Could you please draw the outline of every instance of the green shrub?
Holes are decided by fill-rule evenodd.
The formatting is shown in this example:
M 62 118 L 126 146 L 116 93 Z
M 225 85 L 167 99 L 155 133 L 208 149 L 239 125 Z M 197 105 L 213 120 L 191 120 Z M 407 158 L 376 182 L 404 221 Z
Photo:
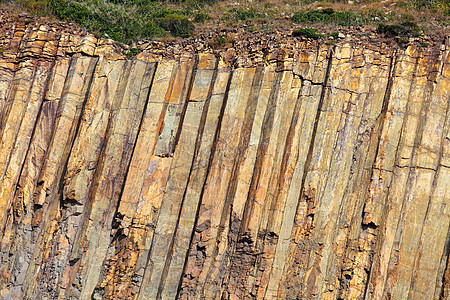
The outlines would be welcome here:
M 366 14 L 369 18 L 373 19 L 375 18 L 379 18 L 381 20 L 385 18 L 386 18 L 386 14 L 383 12 L 379 10 L 375 9 L 369 9 Z
M 314 28 L 299 28 L 301 29 L 294 30 L 292 34 L 295 37 L 302 37 L 314 39 L 318 39 L 318 38 L 322 37 L 322 35 L 317 33 L 317 30 Z
M 210 19 L 210 16 L 208 14 L 202 13 L 196 13 L 194 16 L 194 22 L 200 23 L 204 23 L 205 21 Z
M 328 21 L 326 19 L 328 18 L 327 15 L 322 13 L 322 11 L 318 10 L 313 10 L 315 11 L 310 11 L 305 13 L 301 12 L 298 12 L 293 15 L 292 20 L 297 23 L 315 23 Z
M 214 39 L 214 41 L 217 45 L 222 46 L 226 43 L 226 38 L 223 36 L 216 36 Z
M 301 0 L 302 3 L 306 4 L 310 4 L 315 2 L 318 0 Z
M 126 52 L 126 56 L 129 58 L 131 58 L 135 56 L 139 53 L 139 49 L 137 48 L 131 48 Z
M 305 12 L 298 12 L 293 15 L 292 20 L 297 23 L 331 23 L 336 25 L 347 26 L 354 26 L 363 25 L 367 23 L 368 19 L 361 15 L 351 12 L 335 12 L 331 9 L 325 9 L 323 10 L 315 10 L 304 13 Z
M 217 0 L 170 0 L 171 2 L 182 3 L 189 8 L 192 8 L 199 9 L 203 7 L 205 6 L 203 5 L 212 5 L 219 1 Z M 156 0 L 145 0 L 148 1 L 158 1 Z
M 229 10 L 225 15 L 225 19 L 232 19 L 244 21 L 256 18 L 256 17 L 260 17 L 261 15 L 252 9 L 248 10 L 236 9 L 231 9 L 233 10 Z
M 395 39 L 396 41 L 399 45 L 404 47 L 405 46 L 408 44 L 409 44 L 409 40 L 402 38 L 397 38 Z
M 219 48 L 228 44 L 232 45 L 234 43 L 234 39 L 230 36 L 222 35 L 216 35 L 213 40 L 209 42 L 209 45 L 214 48 Z
M 60 19 L 73 21 L 95 33 L 103 36 L 107 36 L 120 42 L 130 44 L 134 41 L 147 38 L 165 36 L 169 34 L 176 36 L 186 37 L 192 34 L 194 30 L 194 25 L 184 15 L 191 13 L 188 9 L 180 10 L 176 10 L 165 8 L 160 2 L 145 0 L 48 0 L 54 14 Z
M 410 0 L 410 5 L 419 10 L 422 9 L 427 9 L 431 10 L 436 11 L 445 7 L 446 7 L 450 6 L 450 2 L 447 0 L 440 0 L 442 1 L 436 0 Z
M 200 9 L 204 7 L 206 1 L 186 0 L 188 1 L 184 1 L 184 5 L 186 9 L 191 10 L 196 10 Z M 173 2 L 177 2 L 179 1 L 175 1 Z M 214 1 L 210 1 L 208 2 L 212 2 Z
M 335 13 L 333 9 L 331 8 L 327 8 L 322 10 L 321 9 L 322 14 L 331 15 Z
M 30 12 L 38 16 L 46 16 L 50 14 L 51 14 L 51 9 L 47 0 L 15 0 L 14 3 L 18 6 L 29 11 Z M 1 2 L 5 2 L 7 1 L 0 0 L 0 4 Z
M 411 22 L 415 21 L 415 17 L 413 15 L 409 14 L 401 14 L 401 19 L 404 21 Z
M 404 23 L 400 23 L 389 25 L 384 24 L 380 23 L 378 26 L 378 32 L 384 34 L 388 37 L 415 37 L 419 36 L 420 28 L 417 24 L 410 22 L 402 22 Z
M 169 31 L 172 35 L 180 37 L 186 37 L 190 36 L 193 32 L 195 28 L 193 24 L 185 17 L 180 15 L 174 14 L 170 14 L 163 18 L 158 21 L 159 26 L 161 27 L 167 31 Z
M 331 22 L 335 22 L 337 25 L 346 26 L 356 26 L 363 25 L 367 23 L 367 19 L 364 17 L 358 14 L 351 12 L 337 12 L 330 16 L 334 16 L 334 17 Z

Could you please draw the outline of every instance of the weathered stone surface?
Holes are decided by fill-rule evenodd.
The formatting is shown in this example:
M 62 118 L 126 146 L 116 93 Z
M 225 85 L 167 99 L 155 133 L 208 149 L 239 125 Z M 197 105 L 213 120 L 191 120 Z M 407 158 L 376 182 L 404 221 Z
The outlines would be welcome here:
M 270 48 L 259 57 L 231 50 L 221 54 L 181 52 L 171 58 L 158 56 L 150 49 L 129 60 L 118 53 L 115 44 L 62 25 L 34 23 L 29 16 L 17 17 L 15 26 L 5 25 L 0 35 L 0 193 L 0 299 L 418 299 L 446 299 L 450 297 L 449 229 L 450 177 L 450 39 L 439 47 L 424 49 L 413 46 L 401 50 L 347 40 L 334 46 L 306 42 Z

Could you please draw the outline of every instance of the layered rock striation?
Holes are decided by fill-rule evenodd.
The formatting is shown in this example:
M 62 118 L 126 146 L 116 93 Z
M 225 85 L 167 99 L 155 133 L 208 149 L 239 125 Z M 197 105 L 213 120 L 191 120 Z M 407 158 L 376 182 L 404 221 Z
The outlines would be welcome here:
M 435 48 L 390 49 L 385 45 L 363 45 L 350 41 L 332 46 L 300 41 L 292 51 L 269 51 L 259 63 L 240 63 L 239 53 L 233 56 L 186 52 L 168 60 L 145 52 L 130 60 L 117 53 L 113 44 L 54 24 L 36 24 L 23 17 L 0 32 L 0 267 L 0 299 L 412 299 L 446 299 L 450 298 L 449 231 L 450 179 L 450 40 Z

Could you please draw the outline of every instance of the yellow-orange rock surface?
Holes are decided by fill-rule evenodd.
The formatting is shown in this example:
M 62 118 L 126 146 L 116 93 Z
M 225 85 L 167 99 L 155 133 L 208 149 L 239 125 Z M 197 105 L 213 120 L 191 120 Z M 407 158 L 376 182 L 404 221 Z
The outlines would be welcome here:
M 185 53 L 170 59 L 144 52 L 131 60 L 119 54 L 112 43 L 56 25 L 32 23 L 25 15 L 0 31 L 0 299 L 450 299 L 449 227 L 450 181 L 450 38 L 438 47 L 424 49 L 413 46 L 397 51 L 384 45 L 364 45 L 350 41 L 331 46 L 299 41 L 295 51 L 271 53 L 259 64 L 240 63 L 239 53 L 234 61 L 208 53 Z

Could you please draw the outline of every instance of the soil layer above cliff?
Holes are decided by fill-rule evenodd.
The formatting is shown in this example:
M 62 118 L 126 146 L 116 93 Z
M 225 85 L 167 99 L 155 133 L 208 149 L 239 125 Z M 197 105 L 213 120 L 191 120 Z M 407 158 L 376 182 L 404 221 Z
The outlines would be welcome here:
M 22 15 L 0 14 L 0 298 L 5 299 L 279 299 L 449 299 L 450 293 L 449 226 L 450 186 L 450 38 L 424 48 L 414 41 L 400 48 L 377 36 L 361 39 L 350 33 L 332 43 L 301 37 L 279 30 L 277 34 L 243 33 L 237 27 L 235 43 L 218 48 L 205 43 L 214 36 L 195 37 L 167 43 L 151 41 L 140 44 L 142 52 L 134 56 L 123 54 L 124 46 L 108 39 L 98 38 L 69 24 Z

